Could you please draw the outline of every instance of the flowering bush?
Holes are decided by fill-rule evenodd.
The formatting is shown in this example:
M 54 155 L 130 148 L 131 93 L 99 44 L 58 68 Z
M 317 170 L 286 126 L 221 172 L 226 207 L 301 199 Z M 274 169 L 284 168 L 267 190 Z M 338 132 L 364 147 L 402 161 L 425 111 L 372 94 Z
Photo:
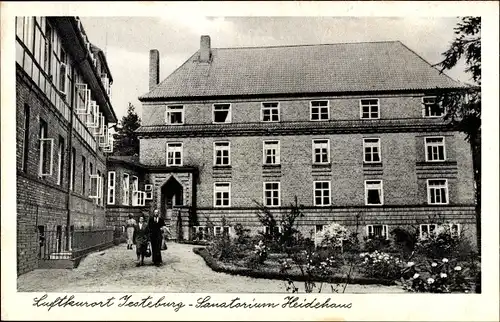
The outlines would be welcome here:
M 384 237 L 376 236 L 375 236 L 371 238 L 365 238 L 364 247 L 364 249 L 368 252 L 381 251 L 385 251 L 389 250 L 392 242 Z
M 463 292 L 467 293 L 471 290 L 471 286 L 466 277 L 468 269 L 457 264 L 455 260 L 449 260 L 443 257 L 441 261 L 435 261 L 431 260 L 417 264 L 413 262 L 408 262 L 404 271 L 402 279 L 404 289 L 410 292 L 450 293 L 453 292 Z
M 334 254 L 324 251 L 312 252 L 303 252 L 296 253 L 292 258 L 286 258 L 280 261 L 280 272 L 284 273 L 290 270 L 294 267 L 297 267 L 305 277 L 307 277 L 304 284 L 306 293 L 311 293 L 316 287 L 320 293 L 321 291 L 323 283 L 319 283 L 319 285 L 314 281 L 320 278 L 324 278 L 333 277 L 343 263 L 342 258 Z M 298 291 L 293 282 L 289 281 L 287 285 L 287 291 L 294 293 Z
M 267 259 L 268 255 L 268 248 L 261 239 L 255 246 L 255 250 L 254 251 L 258 259 L 259 263 L 262 263 Z
M 361 253 L 360 256 L 363 260 L 361 265 L 361 269 L 366 276 L 375 278 L 392 279 L 400 279 L 403 266 L 403 262 L 399 258 L 395 257 L 383 252 L 375 251 L 372 253 Z
M 460 236 L 454 236 L 450 230 L 449 225 L 438 225 L 433 233 L 429 235 L 424 239 L 419 239 L 415 245 L 415 252 L 425 257 L 433 259 L 448 258 L 456 258 L 462 260 L 468 259 L 473 252 L 472 247 L 468 239 Z
M 328 225 L 321 231 L 316 235 L 319 240 L 321 240 L 321 245 L 329 247 L 329 246 L 334 247 L 342 247 L 343 241 L 347 240 L 348 237 L 347 230 L 344 226 L 333 222 Z

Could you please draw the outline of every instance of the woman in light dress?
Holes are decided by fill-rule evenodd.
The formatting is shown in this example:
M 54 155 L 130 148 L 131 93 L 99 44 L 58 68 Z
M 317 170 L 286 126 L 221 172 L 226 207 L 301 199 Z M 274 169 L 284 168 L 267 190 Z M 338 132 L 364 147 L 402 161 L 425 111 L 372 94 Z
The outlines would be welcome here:
M 135 218 L 134 220 L 132 216 L 130 213 L 129 218 L 126 222 L 127 240 L 127 249 L 133 249 L 133 243 L 134 231 L 136 224 Z

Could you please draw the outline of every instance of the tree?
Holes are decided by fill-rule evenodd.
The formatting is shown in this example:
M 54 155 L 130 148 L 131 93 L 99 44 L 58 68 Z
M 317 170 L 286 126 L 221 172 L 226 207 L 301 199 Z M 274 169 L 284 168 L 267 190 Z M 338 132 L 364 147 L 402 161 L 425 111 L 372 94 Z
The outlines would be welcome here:
M 117 133 L 113 135 L 115 139 L 115 143 L 113 155 L 126 155 L 124 156 L 139 155 L 139 140 L 135 131 L 135 130 L 141 126 L 141 120 L 137 114 L 133 105 L 129 102 L 127 111 L 127 115 L 123 116 L 121 120 L 116 127 Z
M 462 89 L 448 92 L 441 94 L 438 99 L 446 111 L 445 119 L 450 120 L 450 124 L 455 127 L 460 131 L 466 134 L 466 140 L 470 143 L 473 160 L 473 166 L 475 186 L 477 243 L 479 254 L 481 250 L 481 93 L 480 89 L 481 81 L 481 17 L 463 17 L 454 29 L 455 33 L 455 38 L 451 43 L 449 49 L 443 53 L 444 59 L 436 65 L 440 67 L 441 72 L 452 69 L 461 59 L 465 59 L 466 68 L 465 72 L 470 74 L 472 80 L 475 84 Z

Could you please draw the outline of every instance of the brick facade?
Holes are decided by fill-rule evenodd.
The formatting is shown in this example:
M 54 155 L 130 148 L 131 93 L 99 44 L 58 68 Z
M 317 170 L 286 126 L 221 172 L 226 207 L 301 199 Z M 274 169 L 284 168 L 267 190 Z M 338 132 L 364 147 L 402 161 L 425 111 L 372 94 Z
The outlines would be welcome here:
M 151 174 L 157 204 L 163 204 L 162 186 L 167 178 L 186 169 L 196 169 L 191 180 L 180 177 L 175 180 L 182 185 L 185 197 L 173 221 L 187 239 L 192 225 L 222 224 L 223 218 L 232 225 L 239 223 L 255 232 L 262 228 L 257 218 L 258 204 L 265 204 L 264 186 L 266 182 L 279 182 L 279 203 L 269 207 L 278 216 L 296 201 L 304 207 L 305 217 L 299 221 L 301 231 L 305 234 L 333 221 L 346 225 L 351 230 L 362 224 L 361 236 L 366 235 L 366 225 L 387 225 L 391 228 L 437 223 L 460 223 L 462 232 L 469 236 L 474 236 L 474 186 L 470 148 L 463 134 L 451 128 L 442 117 L 427 117 L 425 103 L 441 89 L 458 88 L 462 85 L 440 74 L 429 64 L 400 42 L 337 44 L 312 46 L 223 48 L 210 48 L 210 37 L 202 36 L 199 50 L 173 74 L 156 86 L 156 65 L 160 62 L 154 49 L 150 57 L 150 91 L 139 98 L 143 105 L 142 126 L 138 131 L 140 138 L 140 163 L 146 167 L 165 170 Z M 279 141 L 279 164 L 264 165 L 264 140 Z M 380 160 L 374 163 L 364 161 L 364 139 L 378 139 Z M 321 164 L 314 162 L 313 140 L 328 140 L 328 161 Z M 178 171 L 170 170 L 167 163 L 167 147 L 169 143 L 182 150 L 182 164 L 177 164 Z M 382 202 L 375 206 L 367 203 L 366 180 L 380 180 L 378 196 Z M 445 157 L 427 161 L 426 154 L 442 148 L 425 147 L 426 138 L 436 137 L 444 145 Z M 214 165 L 216 142 L 225 142 L 226 150 L 229 145 L 230 165 Z M 314 186 L 316 181 L 327 181 L 330 188 L 328 202 L 317 206 Z M 262 103 L 278 103 L 278 118 L 263 120 Z M 216 123 L 214 117 L 215 104 L 230 104 L 229 112 L 223 123 Z M 377 116 L 367 119 L 363 112 L 362 99 L 377 103 Z M 323 101 L 329 111 L 318 120 L 312 117 L 314 101 Z M 216 183 L 226 183 L 222 191 L 229 191 L 230 199 L 216 204 Z M 445 186 L 434 190 L 433 198 L 445 198 L 432 204 L 428 186 L 428 179 L 443 179 L 433 184 Z M 363 55 L 381 55 L 367 64 L 361 62 Z M 185 193 L 190 186 L 192 193 Z
M 36 17 L 23 17 L 26 30 L 16 30 L 16 116 L 17 226 L 17 256 L 18 274 L 22 274 L 38 267 L 41 259 L 40 230 L 43 229 L 45 237 L 60 234 L 61 251 L 69 250 L 66 241 L 66 233 L 70 228 L 75 230 L 106 227 L 106 203 L 90 197 L 91 184 L 90 173 L 90 164 L 92 164 L 92 173 L 103 176 L 103 186 L 106 186 L 106 154 L 89 131 L 81 126 L 85 119 L 75 112 L 76 83 L 88 80 L 90 74 L 84 70 L 91 67 L 82 61 L 80 65 L 73 64 L 78 48 L 64 48 L 67 63 L 65 69 L 54 58 L 51 68 L 32 52 L 33 42 L 25 43 L 22 37 L 27 34 L 33 37 L 33 32 L 38 33 L 36 40 L 41 41 L 46 39 L 38 37 L 40 32 L 48 32 L 49 28 L 45 27 L 50 21 L 54 53 L 62 51 L 60 39 L 64 28 L 58 29 L 61 24 L 68 25 L 74 18 L 54 18 Z M 40 143 L 41 123 L 46 125 L 44 138 L 53 139 L 52 150 L 52 174 L 40 176 Z M 101 106 L 106 124 L 117 121 L 111 107 Z M 62 70 L 66 71 L 65 94 L 55 88 L 62 85 L 56 79 Z M 74 151 L 73 187 L 70 189 L 71 157 Z M 93 89 L 93 98 L 102 101 L 108 100 Z M 101 76 L 92 72 L 93 77 L 99 81 Z M 17 23 L 17 27 L 22 27 L 24 23 Z M 50 156 L 50 150 L 47 146 L 47 155 Z M 88 133 L 85 139 L 82 133 Z
M 216 129 L 209 135 L 189 133 L 185 130 L 173 130 L 167 134 L 145 132 L 140 141 L 140 162 L 146 166 L 166 166 L 166 142 L 183 142 L 183 166 L 197 168 L 200 176 L 196 181 L 196 206 L 191 203 L 191 198 L 185 199 L 184 205 L 197 207 L 197 217 L 202 224 L 207 216 L 220 224 L 222 214 L 233 224 L 240 223 L 249 226 L 255 233 L 259 224 L 255 212 L 255 202 L 263 203 L 263 181 L 279 181 L 281 185 L 281 206 L 285 207 L 293 203 L 296 195 L 299 203 L 306 206 L 306 218 L 300 223 L 304 232 L 314 229 L 315 225 L 323 225 L 333 220 L 352 226 L 354 216 L 360 212 L 364 215 L 363 224 L 385 224 L 391 226 L 403 226 L 408 224 L 429 223 L 429 217 L 440 215 L 443 221 L 461 222 L 463 229 L 471 231 L 473 220 L 474 191 L 471 152 L 463 134 L 443 127 L 425 131 L 410 128 L 415 119 L 422 119 L 422 92 L 409 95 L 371 96 L 380 100 L 380 118 L 399 121 L 410 127 L 403 131 L 395 125 L 392 130 L 372 128 L 367 130 L 352 128 L 349 133 L 310 134 L 298 128 L 295 135 L 266 134 L 260 135 L 232 135 L 216 134 Z M 204 127 L 218 127 L 212 123 L 212 103 L 232 103 L 232 124 L 260 122 L 260 100 L 243 101 L 237 98 L 233 100 L 202 102 L 175 102 L 175 105 L 184 105 L 184 124 L 195 124 L 200 130 Z M 359 97 L 350 96 L 345 98 L 320 97 L 329 101 L 330 111 L 330 120 L 360 120 Z M 312 99 L 278 99 L 266 101 L 280 101 L 280 122 L 309 120 L 309 103 Z M 427 206 L 427 179 L 441 178 L 448 180 L 449 204 L 440 206 Z M 440 136 L 445 138 L 446 163 L 426 163 L 424 138 L 433 136 Z M 380 138 L 382 163 L 379 167 L 373 168 L 363 164 L 363 138 Z M 384 206 L 377 208 L 365 207 L 365 191 L 364 180 L 383 180 Z M 169 103 L 143 103 L 143 122 L 146 127 L 164 125 L 165 108 Z M 331 181 L 331 207 L 313 207 L 313 181 Z M 330 164 L 318 166 L 312 163 L 312 139 L 328 139 L 330 143 Z M 213 164 L 213 143 L 219 141 L 230 141 L 231 166 L 222 170 Z M 280 166 L 270 168 L 263 165 L 263 140 L 280 140 Z M 214 208 L 214 182 L 231 182 L 231 208 Z M 156 199 L 163 180 L 153 180 Z M 162 178 L 171 175 L 163 172 Z

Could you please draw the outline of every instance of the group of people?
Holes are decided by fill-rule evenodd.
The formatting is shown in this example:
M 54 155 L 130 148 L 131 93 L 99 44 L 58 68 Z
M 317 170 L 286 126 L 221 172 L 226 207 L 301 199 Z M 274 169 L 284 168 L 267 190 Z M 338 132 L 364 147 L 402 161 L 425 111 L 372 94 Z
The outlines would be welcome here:
M 137 223 L 131 214 L 126 222 L 127 240 L 127 249 L 133 249 L 133 244 L 137 245 L 136 246 L 137 263 L 136 266 L 143 266 L 146 255 L 149 250 L 149 244 L 151 248 L 152 261 L 155 266 L 161 266 L 163 263 L 161 254 L 161 250 L 167 248 L 166 239 L 169 233 L 168 229 L 165 224 L 165 221 L 159 216 L 159 212 L 156 208 L 153 212 L 153 216 L 150 217 L 148 223 L 144 215 L 140 216 Z

